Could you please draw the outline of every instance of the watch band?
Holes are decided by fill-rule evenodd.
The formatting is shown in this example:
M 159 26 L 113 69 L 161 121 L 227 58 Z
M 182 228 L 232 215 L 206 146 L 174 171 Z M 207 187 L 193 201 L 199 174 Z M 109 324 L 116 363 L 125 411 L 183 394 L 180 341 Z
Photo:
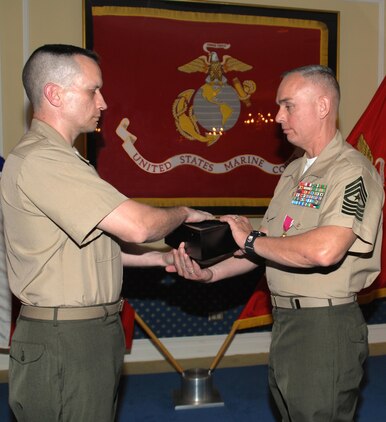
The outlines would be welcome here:
M 266 236 L 266 233 L 259 231 L 252 230 L 250 233 L 247 237 L 244 245 L 244 249 L 247 255 L 252 256 L 256 256 L 256 254 L 254 250 L 254 243 L 256 238 L 258 237 L 262 237 Z

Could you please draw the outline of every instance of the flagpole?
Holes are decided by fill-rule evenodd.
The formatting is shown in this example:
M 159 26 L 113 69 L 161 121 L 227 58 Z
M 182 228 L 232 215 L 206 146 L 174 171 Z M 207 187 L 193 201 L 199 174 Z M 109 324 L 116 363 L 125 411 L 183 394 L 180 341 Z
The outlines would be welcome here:
M 225 340 L 222 345 L 219 351 L 213 361 L 210 367 L 209 372 L 210 373 L 212 373 L 218 364 L 220 360 L 223 356 L 232 340 L 239 326 L 239 322 L 237 319 L 233 324 L 230 332 Z
M 150 328 L 139 315 L 135 311 L 135 320 L 148 335 L 169 361 L 180 374 L 181 374 L 185 373 L 183 369 L 167 349 L 163 344 L 156 336 Z

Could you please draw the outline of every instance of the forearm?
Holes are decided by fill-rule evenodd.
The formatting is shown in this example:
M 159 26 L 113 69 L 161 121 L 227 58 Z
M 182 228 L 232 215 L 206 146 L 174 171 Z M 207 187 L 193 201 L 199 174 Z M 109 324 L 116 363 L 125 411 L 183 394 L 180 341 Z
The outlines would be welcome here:
M 221 280 L 225 278 L 229 278 L 249 272 L 256 268 L 257 264 L 253 263 L 248 259 L 244 257 L 239 258 L 237 257 L 232 257 L 213 265 L 208 268 L 212 273 L 212 278 L 208 281 L 215 282 Z
M 168 257 L 171 254 L 167 252 L 152 251 L 139 254 L 133 254 L 122 252 L 121 256 L 122 258 L 122 262 L 123 266 L 132 267 L 152 267 L 157 266 L 164 267 L 172 262 Z
M 330 226 L 324 226 L 296 236 L 280 237 L 260 237 L 255 240 L 254 247 L 256 254 L 266 259 L 285 266 L 303 268 L 310 268 L 320 266 L 324 267 L 336 264 L 342 259 L 356 239 L 355 235 L 350 228 Z
M 147 229 L 147 233 L 145 242 L 151 242 L 159 240 L 164 238 L 168 234 L 184 222 L 187 218 L 189 214 L 187 207 L 173 207 L 169 208 L 153 208 L 151 213 L 143 215 L 143 226 Z
M 253 245 L 255 253 L 259 256 L 283 266 L 303 268 L 324 267 L 334 265 L 342 260 L 357 238 L 351 227 L 337 226 L 330 225 L 318 227 L 311 230 L 294 236 L 278 237 L 271 237 L 267 228 L 263 227 L 259 230 L 267 234 L 267 236 L 257 237 Z M 240 249 L 244 250 L 245 242 L 252 229 L 250 222 L 246 217 L 228 215 L 221 217 L 221 221 L 225 221 L 230 225 L 233 236 Z
M 157 241 L 163 238 L 174 229 L 184 222 L 197 222 L 209 219 L 214 218 L 211 214 L 185 207 L 159 208 L 153 207 L 128 199 L 127 199 L 102 220 L 98 225 L 98 228 L 113 235 L 122 241 L 133 243 L 141 243 Z

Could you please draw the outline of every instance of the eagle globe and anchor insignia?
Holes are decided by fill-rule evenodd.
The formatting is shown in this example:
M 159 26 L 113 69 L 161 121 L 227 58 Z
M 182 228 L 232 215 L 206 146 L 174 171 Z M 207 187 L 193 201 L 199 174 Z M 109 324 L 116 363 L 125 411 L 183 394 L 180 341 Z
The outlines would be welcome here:
M 182 136 L 189 140 L 203 142 L 209 146 L 217 142 L 223 133 L 233 127 L 239 118 L 241 106 L 240 101 L 244 102 L 246 106 L 250 106 L 250 96 L 256 91 L 256 83 L 251 80 L 246 80 L 241 83 L 237 77 L 232 78 L 233 87 L 229 85 L 224 74 L 233 71 L 243 72 L 253 69 L 250 65 L 228 55 L 224 55 L 220 61 L 217 53 L 212 49 L 230 49 L 230 44 L 206 42 L 203 46 L 203 50 L 207 53 L 179 67 L 178 70 L 186 73 L 201 72 L 207 74 L 204 85 L 197 90 L 188 89 L 180 93 L 173 104 L 173 114 L 177 129 Z M 199 125 L 204 129 L 202 134 Z

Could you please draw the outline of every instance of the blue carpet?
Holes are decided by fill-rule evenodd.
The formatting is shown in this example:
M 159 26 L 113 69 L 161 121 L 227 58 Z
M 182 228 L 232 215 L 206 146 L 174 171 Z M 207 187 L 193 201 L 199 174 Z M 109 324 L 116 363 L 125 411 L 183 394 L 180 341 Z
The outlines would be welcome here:
M 225 422 L 258 420 L 264 422 L 276 422 L 280 420 L 275 413 L 275 407 L 272 403 L 267 384 L 267 366 L 263 365 L 246 367 L 217 369 L 213 375 L 213 385 L 219 392 L 225 405 L 220 407 L 174 410 L 173 391 L 180 391 L 181 376 L 176 373 L 167 373 L 151 375 L 134 375 L 122 378 L 118 422 L 158 422 L 162 421 L 173 422 L 210 422 L 217 420 Z M 386 421 L 386 356 L 370 357 L 366 365 L 366 373 L 362 388 L 362 392 L 356 422 L 371 422 Z M 0 422 L 7 422 L 13 421 L 7 402 L 8 384 L 0 384 Z

